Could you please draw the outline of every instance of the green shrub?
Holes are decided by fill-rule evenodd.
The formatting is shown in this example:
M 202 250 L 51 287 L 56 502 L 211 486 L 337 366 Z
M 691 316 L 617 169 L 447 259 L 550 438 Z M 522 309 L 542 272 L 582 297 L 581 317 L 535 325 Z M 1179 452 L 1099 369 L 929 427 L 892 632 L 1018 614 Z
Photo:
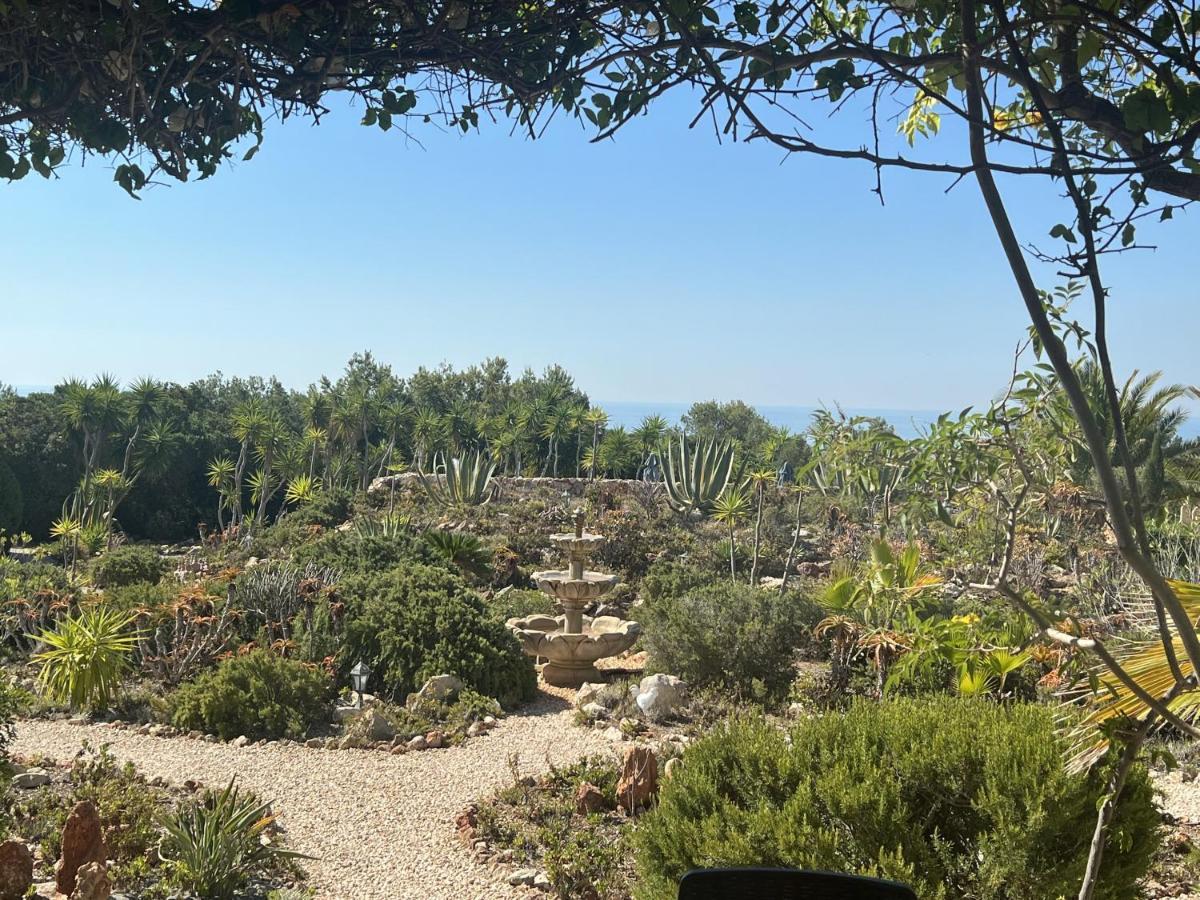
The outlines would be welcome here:
M 935 700 L 857 701 L 847 712 L 806 720 L 785 733 L 763 719 L 733 720 L 688 748 L 677 774 L 663 787 L 658 804 L 635 833 L 641 900 L 674 900 L 680 876 L 696 866 L 751 865 L 806 867 L 889 877 L 912 885 L 922 900 L 1049 898 L 1074 896 L 1082 877 L 1106 772 L 1070 775 L 1063 768 L 1064 743 L 1055 733 L 1052 709 L 941 698 Z M 1161 839 L 1149 773 L 1140 764 L 1131 773 L 1113 823 L 1096 897 L 1111 900 L 1132 897 Z
M 244 735 L 252 739 L 304 738 L 310 727 L 327 721 L 330 713 L 331 683 L 325 674 L 300 662 L 283 658 L 262 648 L 247 654 L 230 658 L 181 687 L 169 699 L 172 725 L 179 728 L 214 733 L 226 740 Z
M 508 706 L 533 695 L 537 683 L 532 660 L 523 653 L 510 631 L 490 614 L 479 596 L 467 588 L 460 578 L 440 567 L 414 563 L 377 574 L 344 578 L 340 588 L 350 610 L 342 659 L 348 666 L 361 659 L 371 665 L 374 692 L 399 701 L 433 675 L 447 673 L 458 675 L 466 685 Z
M 779 699 L 785 694 L 793 678 L 793 664 L 798 647 L 808 642 L 812 627 L 821 617 L 820 608 L 800 591 L 790 591 L 781 597 L 778 592 L 722 580 L 709 585 L 646 601 L 636 614 L 644 629 L 642 643 L 655 670 L 676 674 L 694 687 L 718 687 L 761 699 Z
M 539 590 L 510 589 L 493 597 L 487 604 L 489 610 L 499 621 L 504 622 L 511 618 L 524 617 L 535 615 L 556 615 L 557 604 L 551 596 Z
M 137 644 L 137 633 L 133 630 L 134 615 L 97 604 L 59 622 L 55 628 L 39 635 L 46 648 L 31 659 L 42 666 L 38 676 L 40 684 L 53 699 L 70 703 L 73 709 L 105 709 L 119 688 L 122 678 L 130 668 L 130 657 Z
M 316 540 L 297 548 L 292 561 L 301 566 L 312 564 L 341 572 L 345 575 L 377 573 L 407 562 L 433 562 L 436 558 L 434 552 L 418 535 L 405 529 L 389 534 L 362 534 L 353 530 L 328 532 Z
M 142 612 L 153 613 L 170 605 L 180 592 L 180 585 L 170 583 L 154 583 L 139 581 L 131 584 L 105 589 L 103 593 L 104 604 L 112 609 L 128 612 Z
M 98 587 L 103 588 L 125 586 L 140 582 L 156 583 L 162 579 L 168 568 L 167 562 L 149 547 L 134 545 L 127 545 L 107 551 L 94 560 L 90 567 L 92 582 Z
M 682 562 L 666 560 L 659 560 L 651 565 L 639 585 L 639 593 L 648 600 L 655 600 L 666 597 L 676 597 L 712 582 L 714 578 L 713 573 Z M 729 567 L 726 559 L 726 573 Z

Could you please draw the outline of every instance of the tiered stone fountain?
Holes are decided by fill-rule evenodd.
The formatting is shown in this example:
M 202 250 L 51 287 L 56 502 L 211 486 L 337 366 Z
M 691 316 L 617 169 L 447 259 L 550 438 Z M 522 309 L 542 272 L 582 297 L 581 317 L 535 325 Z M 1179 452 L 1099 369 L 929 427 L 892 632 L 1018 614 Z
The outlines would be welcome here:
M 583 613 L 589 603 L 607 594 L 619 582 L 619 576 L 584 570 L 584 566 L 589 557 L 605 540 L 601 535 L 585 533 L 583 510 L 577 509 L 574 515 L 574 534 L 554 534 L 550 539 L 555 546 L 568 549 L 569 570 L 535 572 L 532 577 L 539 589 L 555 597 L 563 609 L 564 615 L 556 617 L 541 615 L 509 619 L 507 624 L 517 636 L 527 654 L 548 660 L 542 668 L 542 677 L 547 683 L 560 686 L 576 686 L 600 676 L 594 664 L 597 660 L 618 655 L 631 647 L 641 632 L 640 624 L 613 616 L 588 617 Z

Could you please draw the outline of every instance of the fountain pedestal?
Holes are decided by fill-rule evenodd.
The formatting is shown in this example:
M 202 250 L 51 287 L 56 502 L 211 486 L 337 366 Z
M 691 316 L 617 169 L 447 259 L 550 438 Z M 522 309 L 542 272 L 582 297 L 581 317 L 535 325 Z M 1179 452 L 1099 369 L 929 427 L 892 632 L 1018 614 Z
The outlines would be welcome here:
M 584 565 L 588 557 L 604 540 L 603 536 L 583 532 L 583 510 L 575 510 L 575 533 L 551 535 L 551 542 L 568 550 L 569 566 L 566 571 L 554 570 L 533 573 L 533 579 L 539 589 L 555 597 L 564 611 L 563 616 L 553 617 L 541 615 L 510 619 L 507 624 L 518 638 L 527 654 L 547 660 L 542 669 L 543 681 L 558 686 L 575 686 L 600 677 L 595 665 L 597 660 L 618 655 L 631 647 L 642 631 L 638 623 L 611 616 L 589 617 L 583 613 L 588 604 L 607 594 L 619 581 L 618 576 L 585 570 Z

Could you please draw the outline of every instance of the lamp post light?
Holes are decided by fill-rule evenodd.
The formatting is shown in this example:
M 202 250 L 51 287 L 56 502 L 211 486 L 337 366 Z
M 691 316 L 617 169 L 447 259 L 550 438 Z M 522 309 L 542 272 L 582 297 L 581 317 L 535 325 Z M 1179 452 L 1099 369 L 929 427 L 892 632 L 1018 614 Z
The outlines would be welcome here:
M 363 703 L 363 695 L 365 692 L 371 672 L 370 668 L 363 662 L 359 661 L 352 669 L 350 673 L 353 688 L 357 695 L 357 706 L 362 709 Z

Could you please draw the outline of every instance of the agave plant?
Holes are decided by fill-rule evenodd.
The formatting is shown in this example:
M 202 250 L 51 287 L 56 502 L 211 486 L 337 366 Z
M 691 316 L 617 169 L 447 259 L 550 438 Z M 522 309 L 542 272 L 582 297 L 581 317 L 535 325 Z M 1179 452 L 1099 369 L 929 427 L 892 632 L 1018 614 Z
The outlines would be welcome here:
M 670 504 L 677 511 L 689 514 L 710 515 L 734 475 L 734 449 L 730 442 L 704 441 L 692 448 L 686 436 L 680 435 L 678 445 L 668 445 L 665 455 L 665 484 Z
M 390 513 L 378 516 L 363 516 L 353 520 L 353 531 L 360 537 L 371 538 L 375 537 L 394 538 L 407 530 L 411 524 L 411 518 L 408 514 L 394 513 Z
M 173 868 L 175 876 L 183 887 L 197 896 L 217 900 L 225 900 L 234 896 L 250 877 L 282 859 L 309 858 L 297 852 L 284 849 L 271 841 L 268 830 L 274 819 L 269 806 L 250 794 L 240 794 L 232 779 L 222 791 L 209 793 L 200 801 L 185 804 L 159 821 L 165 833 L 158 849 L 160 856 Z
M 492 555 L 477 536 L 461 531 L 431 530 L 424 533 L 423 538 L 425 542 L 439 557 L 452 564 L 465 574 L 476 576 L 481 576 L 490 571 L 492 563 Z
M 125 672 L 129 669 L 129 658 L 138 641 L 138 634 L 131 627 L 137 613 L 121 612 L 102 606 L 93 606 L 72 617 L 64 618 L 55 629 L 42 632 L 38 639 L 49 648 L 33 656 L 33 661 L 42 665 L 38 678 L 44 689 L 57 700 L 69 702 L 73 709 L 91 708 L 104 710 L 115 693 Z
M 492 478 L 497 465 L 483 454 L 472 452 L 460 457 L 452 457 L 447 465 L 443 457 L 435 457 L 433 474 L 427 476 L 418 470 L 417 475 L 424 490 L 433 501 L 443 506 L 454 507 L 476 506 L 489 502 L 495 494 Z

